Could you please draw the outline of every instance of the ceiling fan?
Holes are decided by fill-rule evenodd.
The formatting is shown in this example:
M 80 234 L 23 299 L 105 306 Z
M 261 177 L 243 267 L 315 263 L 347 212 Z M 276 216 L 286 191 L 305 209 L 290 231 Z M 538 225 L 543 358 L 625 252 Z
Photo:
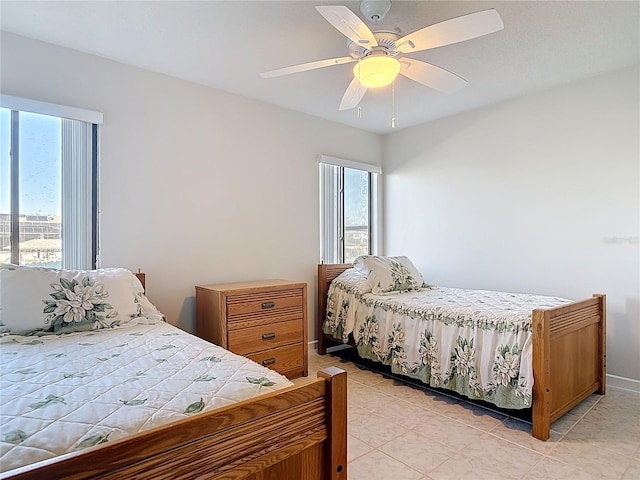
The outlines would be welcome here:
M 505 28 L 502 19 L 495 9 L 490 9 L 457 17 L 428 26 L 401 37 L 398 33 L 389 31 L 372 31 L 358 16 L 345 6 L 330 5 L 315 7 L 322 16 L 339 31 L 348 38 L 348 56 L 310 62 L 277 69 L 259 74 L 264 78 L 271 78 L 330 66 L 357 62 L 353 69 L 354 77 L 345 91 L 338 110 L 347 110 L 357 106 L 369 88 L 375 88 L 392 84 L 398 74 L 439 91 L 446 92 L 453 92 L 463 87 L 467 82 L 461 77 L 438 66 L 404 56 L 408 54 L 460 42 L 496 32 Z M 372 22 L 379 22 L 390 9 L 390 0 L 366 0 L 361 2 L 360 11 Z

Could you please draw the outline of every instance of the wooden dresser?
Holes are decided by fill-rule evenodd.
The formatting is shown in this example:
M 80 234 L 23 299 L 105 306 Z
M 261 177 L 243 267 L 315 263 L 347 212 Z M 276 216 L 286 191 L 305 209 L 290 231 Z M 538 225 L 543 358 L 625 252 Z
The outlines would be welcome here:
M 307 283 L 282 280 L 254 281 L 196 286 L 196 311 L 197 315 L 196 332 L 198 336 L 238 354 L 248 357 L 291 378 L 308 375 L 307 328 Z

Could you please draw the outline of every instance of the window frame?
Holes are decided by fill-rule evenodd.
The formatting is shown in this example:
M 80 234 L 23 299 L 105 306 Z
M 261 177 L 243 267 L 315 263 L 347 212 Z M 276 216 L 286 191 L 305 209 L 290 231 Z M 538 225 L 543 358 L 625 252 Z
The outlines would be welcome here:
M 19 112 L 11 109 L 10 114 L 11 131 L 10 140 L 10 153 L 9 157 L 10 179 L 10 214 L 11 218 L 10 223 L 11 227 L 10 236 L 10 245 L 12 246 L 19 243 L 19 202 L 14 200 L 19 197 L 19 116 Z M 11 248 L 11 263 L 15 264 L 19 264 L 19 249 Z
M 379 166 L 323 155 L 318 155 L 319 168 L 320 212 L 320 260 L 324 263 L 344 263 L 346 250 L 345 204 L 344 199 L 345 190 L 344 186 L 345 168 L 366 172 L 368 177 L 368 254 L 374 254 L 378 251 L 380 242 L 378 230 L 379 223 L 378 219 L 379 213 L 378 203 L 379 199 L 379 178 L 383 171 Z M 324 165 L 337 168 L 337 178 L 335 184 L 335 190 L 327 184 L 327 172 L 324 168 Z M 332 237 L 329 242 L 329 232 L 334 225 L 337 238 Z
M 85 249 L 86 255 L 85 260 L 80 260 L 80 266 L 75 254 L 73 260 L 68 255 L 66 260 L 63 239 L 62 268 L 76 268 L 93 269 L 97 267 L 99 260 L 99 180 L 98 176 L 99 170 L 99 125 L 103 125 L 103 113 L 6 95 L 0 95 L 0 107 L 10 111 L 10 122 L 11 126 L 9 160 L 10 175 L 9 182 L 9 208 L 11 229 L 10 236 L 11 253 L 10 262 L 18 265 L 20 261 L 20 250 L 12 246 L 19 245 L 20 233 L 20 152 L 19 148 L 20 134 L 20 112 L 56 117 L 62 120 L 73 120 L 83 122 L 87 131 L 87 139 L 90 143 L 86 160 L 89 171 L 86 177 L 89 191 L 90 213 L 85 224 L 90 228 L 90 239 L 86 242 Z M 75 197 L 82 188 L 78 184 L 65 192 L 64 179 L 61 188 L 61 194 L 63 198 L 63 214 L 65 209 L 64 203 Z M 73 168 L 73 162 L 61 168 Z M 62 235 L 65 230 L 63 216 Z M 60 159 L 64 163 L 64 158 Z

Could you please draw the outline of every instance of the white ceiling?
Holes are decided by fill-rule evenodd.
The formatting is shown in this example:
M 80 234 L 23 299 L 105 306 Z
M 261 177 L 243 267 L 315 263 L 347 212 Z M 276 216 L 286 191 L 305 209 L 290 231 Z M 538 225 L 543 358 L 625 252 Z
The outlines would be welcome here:
M 391 130 L 392 97 L 390 87 L 368 91 L 362 102 L 362 118 L 358 118 L 357 110 L 337 111 L 341 98 L 352 77 L 352 65 L 339 65 L 278 78 L 262 79 L 258 73 L 289 65 L 348 55 L 346 39 L 315 10 L 314 5 L 338 4 L 347 6 L 362 18 L 358 1 L 45 1 L 23 1 L 1 0 L 0 5 L 0 25 L 3 30 L 195 82 L 382 134 Z M 470 83 L 454 94 L 440 93 L 401 76 L 396 82 L 396 124 L 399 129 L 615 69 L 640 63 L 640 1 L 393 1 L 388 15 L 378 24 L 367 23 L 372 30 L 398 30 L 403 35 L 435 23 L 468 13 L 495 8 L 503 18 L 505 28 L 500 32 L 460 43 L 412 54 L 414 58 L 435 64 L 462 76 Z

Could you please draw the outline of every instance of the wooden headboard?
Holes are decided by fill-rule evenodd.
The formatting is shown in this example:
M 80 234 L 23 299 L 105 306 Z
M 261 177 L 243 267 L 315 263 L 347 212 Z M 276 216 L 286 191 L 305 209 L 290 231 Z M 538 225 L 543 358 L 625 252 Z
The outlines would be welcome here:
M 326 313 L 327 295 L 330 283 L 344 271 L 352 267 L 352 264 L 327 264 L 323 263 L 318 265 L 318 272 L 317 325 L 318 353 L 323 354 L 327 351 L 324 345 L 324 339 L 322 329 L 322 325 L 324 321 Z
M 134 273 L 141 283 L 144 290 L 146 291 L 146 277 L 145 273 L 143 273 L 139 271 L 140 272 Z

